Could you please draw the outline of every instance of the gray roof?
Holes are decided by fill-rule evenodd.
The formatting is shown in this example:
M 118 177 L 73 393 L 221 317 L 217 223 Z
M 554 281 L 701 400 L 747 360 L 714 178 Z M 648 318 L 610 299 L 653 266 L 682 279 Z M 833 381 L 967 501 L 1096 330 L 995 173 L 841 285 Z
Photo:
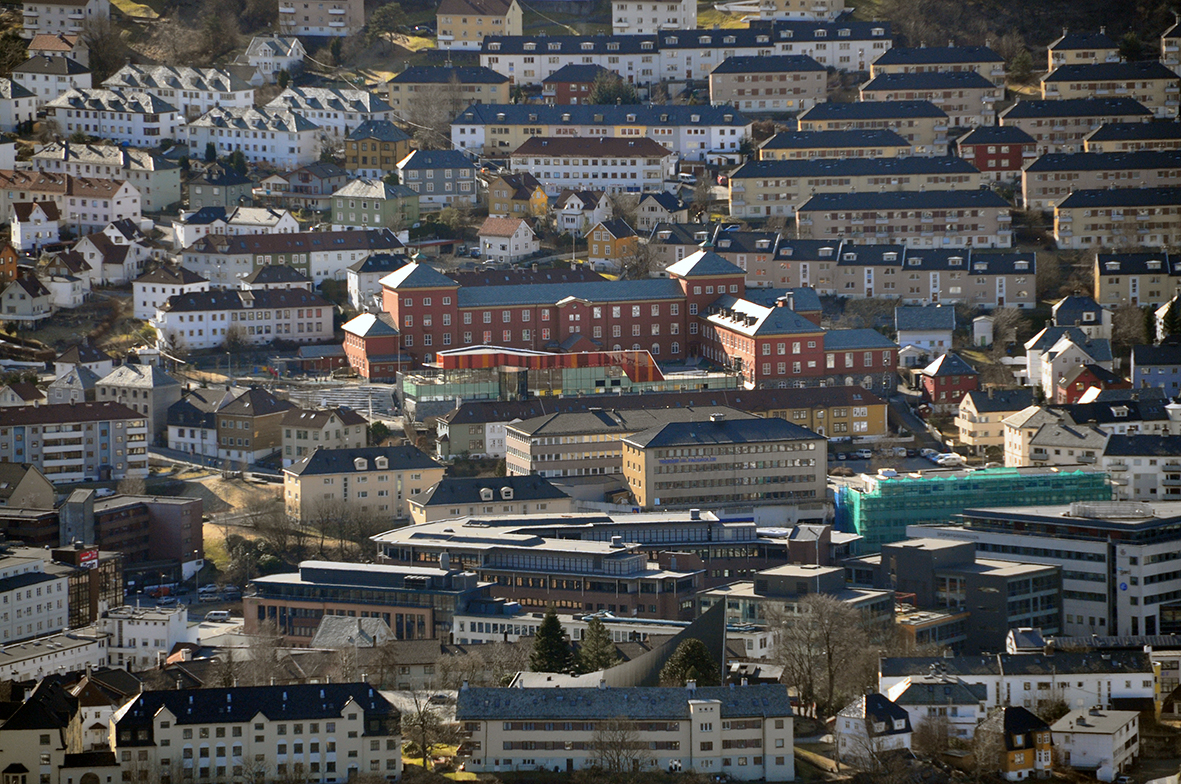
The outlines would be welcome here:
M 63 141 L 49 143 L 36 149 L 32 158 L 37 159 L 60 160 L 150 171 L 156 171 L 179 168 L 179 164 L 151 151 L 111 144 L 94 143 L 82 144 Z
M 777 133 L 762 144 L 759 149 L 769 150 L 788 149 L 836 149 L 866 147 L 910 147 L 911 143 L 893 130 L 885 129 L 847 129 L 849 130 L 787 131 Z
M 509 81 L 510 78 L 484 66 L 412 66 L 390 79 L 389 83 L 399 84 L 404 83 L 416 84 L 421 83 L 448 84 L 454 79 L 460 84 L 502 84 Z
M 319 125 L 307 119 L 301 114 L 284 109 L 225 107 L 219 106 L 207 112 L 199 118 L 188 123 L 190 126 L 222 128 L 246 132 L 260 131 L 283 133 L 293 133 L 317 130 Z
M 1134 367 L 1181 365 L 1181 343 L 1164 343 L 1158 346 L 1148 345 L 1136 345 L 1132 347 L 1132 363 Z
M 392 108 L 383 97 L 367 90 L 349 88 L 288 86 L 283 92 L 266 104 L 265 108 L 274 111 L 288 110 L 297 112 L 312 111 L 330 111 L 362 114 L 391 112 Z
M 418 193 L 407 186 L 399 184 L 390 184 L 382 180 L 358 178 L 349 182 L 335 192 L 332 196 L 348 198 L 352 197 L 384 200 L 407 199 L 418 199 Z
M 1091 313 L 1095 316 L 1094 321 L 1085 323 L 1093 323 L 1097 325 L 1102 323 L 1102 307 L 1090 296 L 1078 294 L 1065 297 L 1053 305 L 1052 310 L 1055 324 L 1059 326 L 1077 326 L 1084 323 L 1084 314 Z
M 825 67 L 808 55 L 773 55 L 771 56 L 730 56 L 716 67 L 710 74 L 778 73 L 826 71 Z
M 473 162 L 461 152 L 454 150 L 436 150 L 432 151 L 416 150 L 399 164 L 400 170 L 451 169 L 466 169 L 474 172 L 475 166 Z
M 13 73 L 25 73 L 67 76 L 90 73 L 89 69 L 75 60 L 71 57 L 47 56 L 35 56 L 13 69 Z
M 16 99 L 33 97 L 35 94 L 22 85 L 7 78 L 0 78 L 0 98 L 11 100 Z M 67 59 L 65 58 L 52 58 L 55 59 Z
M 1140 715 L 1138 711 L 1130 711 L 1112 710 L 1095 707 L 1074 710 L 1065 715 L 1051 726 L 1051 730 L 1056 733 L 1090 734 L 1091 733 L 1108 735 L 1115 733 L 1136 719 Z
M 835 121 L 889 119 L 906 119 L 923 118 L 946 119 L 948 114 L 931 102 L 926 100 L 913 100 L 909 101 L 884 101 L 826 102 L 817 104 L 802 113 L 799 117 L 800 122 L 815 121 Z
M 1001 90 L 993 82 L 975 71 L 927 71 L 915 73 L 881 73 L 860 87 L 862 92 L 870 92 L 886 90 L 955 90 L 972 89 Z
M 991 190 L 963 190 L 959 191 L 896 191 L 881 193 L 835 193 L 815 194 L 799 207 L 797 212 L 829 211 L 884 210 L 963 209 L 997 208 L 1010 209 L 1009 203 Z
M 935 377 L 978 375 L 976 370 L 955 353 L 948 352 L 935 360 L 922 371 L 923 375 Z
M 122 387 L 131 387 L 149 389 L 156 389 L 168 386 L 177 386 L 180 382 L 155 365 L 129 364 L 124 364 L 115 368 L 106 376 L 97 382 L 98 385 Z
M 929 306 L 901 306 L 895 308 L 895 328 L 899 331 L 915 331 L 954 330 L 956 325 L 955 308 L 936 305 Z
M 958 679 L 946 679 L 939 677 L 926 676 L 911 678 L 911 684 L 894 701 L 895 705 L 906 706 L 939 705 L 976 705 L 987 700 L 987 688 L 984 684 L 976 683 L 970 684 Z
M 867 328 L 847 329 L 830 330 L 824 333 L 824 350 L 873 349 L 898 349 L 897 344 L 875 330 Z
M 406 445 L 402 446 L 368 447 L 345 449 L 332 449 L 318 448 L 310 455 L 283 470 L 296 476 L 308 476 L 322 474 L 361 474 L 378 470 L 403 471 L 407 470 L 440 468 L 441 466 L 416 447 Z M 380 457 L 385 457 L 388 461 L 389 469 L 375 469 L 375 460 Z M 366 469 L 358 469 L 355 460 L 365 459 Z
M 682 278 L 739 275 L 746 275 L 743 270 L 720 255 L 707 246 L 696 252 L 669 266 L 666 271 L 671 275 L 675 275 Z
M 1010 144 L 1031 145 L 1036 144 L 1036 140 L 1023 129 L 1013 126 L 1001 126 L 978 126 L 958 138 L 956 142 L 958 147 L 983 144 Z
M 1069 117 L 1111 117 L 1132 116 L 1146 119 L 1150 119 L 1153 115 L 1152 111 L 1136 100 L 1127 97 L 1101 98 L 1094 98 L 1021 100 L 1000 113 L 1000 120 L 1018 119 Z
M 372 648 L 394 638 L 389 626 L 383 619 L 377 617 L 363 618 L 335 615 L 324 615 L 309 645 L 312 648 L 323 648 L 340 649 L 348 647 L 363 648 Z
M 1034 433 L 1029 442 L 1031 446 L 1063 446 L 1088 450 L 1103 451 L 1109 434 L 1096 426 L 1088 425 L 1078 425 L 1052 422 L 1044 424 Z
M 1023 168 L 1027 172 L 1092 171 L 1101 171 L 1181 168 L 1181 150 L 1141 150 L 1129 152 L 1084 153 L 1056 153 L 1043 155 Z
M 715 700 L 720 702 L 721 717 L 727 719 L 747 717 L 784 717 L 792 715 L 786 686 L 778 684 L 759 684 L 740 687 L 699 687 L 692 691 L 679 687 L 589 688 L 536 689 L 508 688 L 466 688 L 459 691 L 456 709 L 456 720 L 464 721 L 524 719 L 541 720 L 604 720 L 624 716 L 634 720 L 690 720 L 689 700 Z
M 562 106 L 530 104 L 472 104 L 452 121 L 453 125 L 507 124 L 586 125 L 593 124 L 651 126 L 655 125 L 672 126 L 692 125 L 697 126 L 747 126 L 752 122 L 731 106 L 706 106 L 635 104 L 629 105 L 566 105 Z
M 786 306 L 766 306 L 727 294 L 720 297 L 708 307 L 708 321 L 717 328 L 750 336 L 762 336 L 796 334 L 811 334 L 822 333 L 823 329 Z
M 708 420 L 711 414 L 720 413 L 730 420 L 757 419 L 753 415 L 724 406 L 709 405 L 705 406 L 657 409 L 615 409 L 607 408 L 573 412 L 553 413 L 509 425 L 514 431 L 534 437 L 573 434 L 616 432 L 639 432 L 674 422 L 686 421 L 703 422 Z
M 1105 49 L 1115 49 L 1117 46 L 1116 42 L 1102 31 L 1098 32 L 1070 32 L 1064 29 L 1063 34 L 1047 46 L 1051 51 Z
M 1096 258 L 1099 269 L 1102 275 L 1143 274 L 1167 274 L 1172 275 L 1181 274 L 1181 262 L 1172 263 L 1167 249 L 1160 249 L 1154 252 L 1144 253 L 1098 253 Z
M 881 693 L 871 693 L 860 697 L 837 713 L 839 717 L 865 719 L 869 725 L 866 731 L 875 736 L 908 734 L 912 731 L 908 712 Z M 895 728 L 895 721 L 903 721 L 903 727 Z M 883 725 L 880 731 L 873 730 L 875 724 Z
M 733 419 L 727 417 L 720 420 L 670 422 L 635 434 L 624 439 L 626 443 L 644 449 L 684 446 L 703 446 L 791 441 L 818 440 L 823 438 L 812 431 L 783 419 L 775 417 L 764 419 L 749 418 Z
M 517 286 L 486 286 L 461 288 L 458 293 L 458 306 L 463 307 L 492 307 L 506 305 L 552 304 L 567 298 L 583 299 L 589 302 L 614 302 L 660 300 L 679 300 L 684 298 L 684 293 L 677 281 L 669 279 L 639 279 L 631 280 L 543 284 L 534 285 L 524 288 Z
M 874 66 L 893 65 L 938 65 L 964 63 L 1004 63 L 1003 58 L 988 46 L 921 46 L 919 47 L 893 47 L 887 50 L 872 62 Z
M 418 495 L 412 496 L 410 500 L 425 507 L 439 507 L 481 503 L 481 490 L 491 490 L 495 500 L 532 501 L 562 499 L 570 497 L 543 477 L 536 475 L 498 477 L 446 477 Z M 503 493 L 505 489 L 511 490 L 511 497 Z
M 987 391 L 977 390 L 969 391 L 965 397 L 970 399 L 972 405 L 978 413 L 987 413 L 1020 411 L 1034 404 L 1033 392 L 1032 388 L 1025 387 L 1014 389 L 992 389 Z
M 86 390 L 93 389 L 99 379 L 98 375 L 83 365 L 78 365 L 49 384 L 49 388 L 66 388 Z
M 140 89 L 116 89 L 87 88 L 83 89 L 71 89 L 45 104 L 49 109 L 82 110 L 136 114 L 166 114 L 178 112 L 176 106 Z
M 396 142 L 409 141 L 411 137 L 389 120 L 367 120 L 359 125 L 349 133 L 347 139 L 351 141 L 366 139 L 374 139 L 385 142 Z
M 216 68 L 194 68 L 186 66 L 154 65 L 148 66 L 129 64 L 124 66 L 103 82 L 104 86 L 110 88 L 141 89 L 162 89 L 188 91 L 241 92 L 254 90 L 249 84 L 225 70 Z
M 953 156 L 930 157 L 926 156 L 909 156 L 900 158 L 823 158 L 751 161 L 740 167 L 731 175 L 731 179 L 758 178 L 844 177 L 875 176 L 882 177 L 933 174 L 951 175 L 958 174 L 979 174 L 979 170 L 967 160 Z
M 615 77 L 615 73 L 600 65 L 592 63 L 587 64 L 579 63 L 567 63 L 553 73 L 542 80 L 544 84 L 569 83 L 592 83 L 601 76 Z
M 1181 435 L 1136 434 L 1132 435 L 1113 434 L 1109 438 L 1104 451 L 1104 456 L 1139 456 L 1174 457 L 1181 456 Z
M 1105 82 L 1126 80 L 1130 81 L 1162 79 L 1178 82 L 1178 75 L 1155 59 L 1149 60 L 1077 64 L 1061 65 L 1042 79 L 1043 83 L 1062 82 Z
M 1181 122 L 1173 121 L 1164 122 L 1136 123 L 1105 123 L 1093 131 L 1086 137 L 1086 141 L 1132 141 L 1166 139 L 1181 139 Z
M 1063 675 L 1089 673 L 1136 674 L 1151 673 L 1154 669 L 1149 655 L 1142 650 L 1132 651 L 1091 652 L 1055 651 L 1050 657 L 1043 654 L 1006 654 L 950 657 L 886 657 L 880 660 L 880 675 L 887 677 L 923 675 L 929 673 L 934 665 L 948 674 L 964 677 L 975 675 L 1051 675 Z

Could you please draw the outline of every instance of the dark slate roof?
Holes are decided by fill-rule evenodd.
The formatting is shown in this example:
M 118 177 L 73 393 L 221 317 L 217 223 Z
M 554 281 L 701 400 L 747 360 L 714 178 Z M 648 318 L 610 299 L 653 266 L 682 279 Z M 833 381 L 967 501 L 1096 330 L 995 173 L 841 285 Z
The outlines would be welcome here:
M 958 138 L 956 143 L 960 147 L 982 144 L 1036 144 L 1036 140 L 1022 129 L 1014 126 L 1001 126 L 978 126 Z M 1121 125 L 1133 125 L 1128 122 Z
M 641 194 L 639 205 L 642 205 L 650 201 L 654 201 L 661 207 L 668 212 L 673 213 L 687 209 L 688 205 L 685 201 L 668 192 L 650 193 Z
M 474 163 L 461 152 L 454 150 L 437 150 L 431 151 L 415 150 L 400 165 L 401 170 L 454 169 L 475 169 Z
M 35 56 L 13 69 L 15 73 L 25 73 L 42 74 L 58 76 L 71 76 L 90 73 L 89 69 L 75 60 L 71 57 L 47 56 Z
M 286 411 L 295 406 L 288 401 L 278 399 L 267 390 L 256 387 L 252 387 L 240 394 L 230 402 L 218 409 L 218 413 L 233 416 L 263 416 Z
M 1102 385 L 1130 386 L 1130 382 L 1119 375 L 1097 364 L 1080 364 L 1064 375 L 1063 384 L 1068 387 L 1079 377 L 1085 374 L 1089 374 Z
M 687 406 L 666 408 L 636 407 L 625 408 L 591 407 L 585 410 L 551 412 L 510 425 L 513 430 L 532 436 L 546 436 L 608 432 L 627 432 L 636 433 L 657 429 L 671 422 L 705 422 L 712 414 L 719 413 L 735 421 L 756 418 L 752 414 L 718 406 L 694 407 Z M 603 401 L 608 407 L 611 401 Z
M 987 698 L 987 686 L 981 683 L 966 683 L 958 679 L 954 680 L 930 679 L 915 679 L 894 701 L 894 705 L 905 706 L 938 705 L 972 705 L 985 702 Z
M 682 278 L 723 276 L 732 275 L 746 275 L 742 269 L 729 261 L 709 247 L 704 248 L 692 254 L 669 266 L 666 270 L 670 275 L 675 275 Z
M 956 324 L 955 311 L 954 307 L 934 306 L 901 306 L 895 308 L 895 329 L 901 331 L 954 330 Z
M 383 285 L 389 288 L 400 290 L 418 288 L 455 288 L 458 284 L 429 265 L 413 262 L 399 267 L 387 277 L 382 279 Z
M 1084 314 L 1089 312 L 1099 316 L 1103 308 L 1091 297 L 1084 295 L 1070 295 L 1057 302 L 1052 309 L 1056 325 L 1063 326 L 1076 326 L 1083 323 Z M 1102 323 L 1097 317 L 1093 323 L 1097 324 Z
M 1125 400 L 1055 405 L 1050 408 L 1051 412 L 1066 414 L 1074 423 L 1088 423 L 1093 421 L 1098 425 L 1132 421 L 1167 421 L 1169 417 L 1166 407 L 1168 400 L 1159 398 L 1146 399 L 1142 398 Z M 1126 409 L 1126 414 L 1116 415 Z
M 898 345 L 875 330 L 866 328 L 858 329 L 839 329 L 826 331 L 823 336 L 825 350 L 876 349 L 897 349 Z
M 640 279 L 639 280 L 541 284 L 523 288 L 519 286 L 489 286 L 458 289 L 458 303 L 459 307 L 492 307 L 510 305 L 553 304 L 569 297 L 594 302 L 617 302 L 643 300 L 682 299 L 685 293 L 674 279 Z
M 656 35 L 543 35 L 507 35 L 501 36 L 489 35 L 484 37 L 481 48 L 482 54 L 518 54 L 531 53 L 543 57 L 547 51 L 553 54 L 563 53 L 606 54 L 608 44 L 614 44 L 616 48 L 610 51 L 614 55 L 657 51 Z M 558 47 L 551 50 L 550 45 Z M 590 45 L 586 50 L 583 45 Z
M 977 371 L 956 354 L 950 352 L 941 356 L 929 365 L 922 371 L 924 375 L 933 377 L 962 376 L 978 375 Z
M 865 719 L 870 726 L 866 730 L 875 736 L 902 734 L 910 733 L 912 729 L 908 712 L 881 693 L 871 693 L 859 698 L 853 703 L 841 710 L 837 716 Z M 876 731 L 873 726 L 880 723 L 885 727 L 880 731 Z M 903 722 L 902 728 L 895 728 L 895 721 Z
M 614 72 L 598 64 L 567 63 L 552 74 L 542 80 L 544 84 L 559 83 L 592 83 L 601 76 L 615 76 Z
M 998 208 L 1006 209 L 1011 206 L 997 194 L 989 190 L 964 190 L 960 191 L 898 191 L 882 193 L 838 193 L 816 194 L 798 208 L 797 212 L 824 211 L 889 210 L 960 209 Z
M 110 361 L 112 357 L 91 343 L 87 339 L 66 349 L 56 358 L 56 362 L 79 364 L 86 364 L 106 361 Z
M 530 104 L 472 104 L 452 121 L 452 125 L 508 124 L 581 125 L 597 124 L 651 126 L 655 125 L 674 126 L 688 125 L 745 127 L 752 122 L 731 106 L 706 106 L 637 104 L 627 105 L 571 105 L 565 106 Z
M 367 471 L 377 470 L 374 466 L 374 460 L 379 457 L 386 457 L 389 462 L 389 468 L 384 470 L 398 471 L 439 468 L 439 464 L 416 447 L 405 445 L 401 446 L 367 447 L 348 449 L 332 449 L 316 448 L 312 454 L 283 470 L 297 476 L 305 476 L 323 474 L 354 473 L 365 473 L 356 469 L 354 461 L 358 458 L 364 458 L 367 462 Z
M 366 273 L 386 273 L 395 271 L 408 263 L 406 256 L 399 254 L 378 253 L 368 255 L 363 259 L 349 266 L 348 270 L 361 274 Z
M 872 92 L 886 90 L 946 90 L 979 89 L 995 90 L 999 89 L 988 79 L 975 71 L 929 71 L 917 73 L 887 73 L 879 74 L 860 87 L 862 92 Z
M 969 398 L 974 409 L 980 413 L 992 413 L 1010 411 L 1019 411 L 1034 404 L 1033 392 L 1032 388 L 1025 387 L 1014 389 L 992 389 L 988 391 L 974 390 L 967 393 L 966 398 Z
M 358 125 L 346 138 L 351 141 L 358 141 L 364 139 L 374 139 L 385 142 L 400 142 L 409 140 L 410 136 L 388 120 L 368 120 Z
M 412 66 L 390 79 L 388 83 L 409 83 L 413 84 L 424 83 L 447 84 L 454 78 L 461 84 L 502 84 L 508 82 L 509 78 L 489 68 L 482 66 Z
M 1049 45 L 1048 49 L 1069 50 L 1112 49 L 1117 48 L 1117 43 L 1103 32 L 1078 32 L 1074 33 L 1064 30 L 1063 35 Z
M 1135 367 L 1154 366 L 1181 365 L 1181 343 L 1156 345 L 1136 345 L 1132 347 L 1132 362 Z
M 825 71 L 825 67 L 809 56 L 805 55 L 775 55 L 771 56 L 731 56 L 715 67 L 711 74 L 730 74 L 808 72 Z
M 1053 346 L 1063 335 L 1069 335 L 1074 342 L 1081 345 L 1088 339 L 1079 327 L 1072 325 L 1063 325 L 1061 326 L 1048 326 L 1036 335 L 1032 344 L 1026 346 L 1027 350 L 1031 350 L 1039 352 L 1047 350 Z
M 680 687 L 594 688 L 531 689 L 525 688 L 467 688 L 459 691 L 456 709 L 456 720 L 464 721 L 524 719 L 539 720 L 584 720 L 607 719 L 626 716 L 633 720 L 690 720 L 689 700 L 719 700 L 722 719 L 791 716 L 791 708 L 786 686 L 778 684 L 759 684 L 740 687 L 698 687 L 692 692 Z
M 1049 675 L 1056 673 L 1061 676 L 1078 673 L 1107 673 L 1138 674 L 1152 672 L 1153 668 L 1149 655 L 1141 650 L 1131 651 L 1113 651 L 1109 653 L 1065 651 L 1055 651 L 1050 657 L 1043 654 L 1007 654 L 949 657 L 884 657 L 880 663 L 880 674 L 885 677 L 894 677 L 928 674 L 933 666 L 950 675 L 962 677 L 977 675 Z
M 766 150 L 795 149 L 837 149 L 867 147 L 910 147 L 911 143 L 893 130 L 883 129 L 849 129 L 847 130 L 836 130 L 780 132 L 765 141 L 759 148 Z
M 506 487 L 512 490 L 511 501 L 534 501 L 569 498 L 567 494 L 558 489 L 545 478 L 537 475 L 520 476 L 459 478 L 448 477 L 409 499 L 425 507 L 439 507 L 482 503 L 481 490 L 492 490 L 494 499 L 499 502 L 504 498 L 501 491 Z
M 603 221 L 599 224 L 603 229 L 610 233 L 615 239 L 620 239 L 637 236 L 635 231 L 629 226 L 625 220 L 617 218 Z
M 239 310 L 313 307 L 330 308 L 332 304 L 304 288 L 288 289 L 238 290 L 217 290 L 190 292 L 169 297 L 168 301 L 161 306 L 161 310 L 172 312 L 201 312 L 213 310 Z
M 1075 171 L 1110 171 L 1117 170 L 1181 168 L 1181 150 L 1141 150 L 1128 152 L 1088 153 L 1079 152 L 1071 154 L 1062 153 L 1044 154 L 1023 168 L 1028 172 Z
M 1082 82 L 1099 81 L 1106 82 L 1126 80 L 1130 81 L 1156 79 L 1166 79 L 1176 82 L 1179 76 L 1157 60 L 1142 60 L 1127 62 L 1113 62 L 1061 65 L 1042 79 L 1043 83 L 1062 82 Z
M 816 121 L 868 120 L 879 119 L 947 118 L 947 114 L 932 102 L 924 100 L 911 100 L 909 101 L 862 101 L 846 103 L 828 102 L 817 104 L 802 113 L 799 117 L 799 122 Z
M 919 47 L 893 47 L 887 50 L 872 63 L 876 66 L 893 65 L 932 65 L 966 63 L 1004 63 L 1003 58 L 988 46 L 921 46 Z
M 305 283 L 310 283 L 311 279 L 299 271 L 287 264 L 266 264 L 259 267 L 242 280 L 247 283 L 252 284 Z
M 978 174 L 979 170 L 971 163 L 961 158 L 950 156 L 933 157 L 923 156 L 910 156 L 899 158 L 824 158 L 752 161 L 743 165 L 731 175 L 731 179 L 758 178 L 841 177 L 872 176 L 881 177 L 932 174 Z
M 1181 266 L 1175 266 L 1171 263 L 1168 251 L 1163 249 L 1150 253 L 1097 253 L 1097 260 L 1101 272 L 1106 275 L 1129 274 L 1147 274 L 1151 272 L 1174 274 L 1181 271 Z
M 1113 98 L 1083 98 L 1054 100 L 1050 99 L 1022 100 L 1001 112 L 999 116 L 1002 120 L 1015 119 L 1068 117 L 1096 117 L 1139 116 L 1150 119 L 1153 115 L 1152 111 L 1136 100 L 1125 97 Z
M 1114 434 L 1109 437 L 1104 453 L 1105 456 L 1135 456 L 1176 457 L 1181 456 L 1181 435 L 1158 435 L 1142 434 L 1128 435 Z
M 1031 749 L 1035 745 L 1027 738 L 1023 738 L 1023 743 L 1019 746 L 1013 743 L 1015 736 L 1027 736 L 1039 732 L 1049 732 L 1050 726 L 1026 708 L 1018 706 L 1009 706 L 993 710 L 979 726 L 977 731 L 1003 734 L 1006 751 Z
M 822 308 L 822 303 L 816 290 L 810 287 L 791 287 L 789 288 L 750 288 L 745 291 L 744 298 L 752 302 L 768 307 L 773 307 L 782 299 L 787 298 L 790 309 L 798 313 L 805 313 L 820 312 Z
M 1097 128 L 1086 137 L 1086 141 L 1131 141 L 1165 139 L 1181 139 L 1181 122 L 1173 121 L 1143 123 L 1107 123 Z
M 1077 190 L 1071 193 L 1057 205 L 1059 209 L 1122 207 L 1145 207 L 1181 204 L 1181 187 L 1157 187 L 1148 188 Z
M 780 418 L 754 419 L 737 419 L 725 418 L 714 422 L 712 418 L 708 421 L 688 422 L 670 422 L 635 434 L 622 440 L 639 448 L 658 448 L 684 446 L 702 446 L 732 444 L 743 444 L 793 440 L 813 440 L 823 438 L 810 430 Z

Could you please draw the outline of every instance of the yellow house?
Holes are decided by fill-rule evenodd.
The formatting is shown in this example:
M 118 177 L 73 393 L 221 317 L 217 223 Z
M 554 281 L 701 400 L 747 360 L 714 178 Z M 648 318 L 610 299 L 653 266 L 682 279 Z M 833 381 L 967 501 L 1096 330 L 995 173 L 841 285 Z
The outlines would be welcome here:
M 1105 62 L 1062 65 L 1042 78 L 1041 87 L 1042 99 L 1075 99 L 1099 97 L 1109 95 L 1132 98 L 1151 110 L 1157 118 L 1174 118 L 1177 113 L 1178 99 L 1181 94 L 1181 77 L 1156 60 L 1125 62 Z
M 977 733 L 995 739 L 995 746 L 1000 753 L 997 755 L 998 773 L 1009 782 L 1037 778 L 1050 778 L 1053 766 L 1052 753 L 1052 734 L 1050 726 L 1026 708 L 1017 706 L 997 708 L 977 727 Z
M 525 173 L 517 174 L 502 174 L 487 185 L 489 217 L 539 217 L 547 213 L 548 199 L 540 182 L 531 174 Z
M 969 392 L 962 398 L 954 423 L 958 429 L 960 442 L 969 447 L 977 454 L 990 447 L 1003 450 L 1005 442 L 1005 431 L 1003 420 L 1033 405 L 1033 391 L 1031 387 L 1016 389 L 998 389 L 978 390 Z
M 442 0 L 437 11 L 438 45 L 440 49 L 456 49 L 479 50 L 485 36 L 522 35 L 523 13 L 517 0 Z
M 594 269 L 619 270 L 634 253 L 639 244 L 639 238 L 635 231 L 621 218 L 598 222 L 585 236 L 588 246 L 588 261 Z

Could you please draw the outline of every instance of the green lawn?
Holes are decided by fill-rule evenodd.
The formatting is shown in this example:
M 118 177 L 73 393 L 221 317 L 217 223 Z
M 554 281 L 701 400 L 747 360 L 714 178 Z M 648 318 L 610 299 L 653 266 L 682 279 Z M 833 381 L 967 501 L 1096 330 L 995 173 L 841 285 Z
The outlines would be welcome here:
M 703 29 L 722 28 L 744 28 L 748 26 L 743 20 L 742 15 L 723 12 L 716 9 L 713 2 L 706 0 L 700 0 L 698 4 L 698 26 Z

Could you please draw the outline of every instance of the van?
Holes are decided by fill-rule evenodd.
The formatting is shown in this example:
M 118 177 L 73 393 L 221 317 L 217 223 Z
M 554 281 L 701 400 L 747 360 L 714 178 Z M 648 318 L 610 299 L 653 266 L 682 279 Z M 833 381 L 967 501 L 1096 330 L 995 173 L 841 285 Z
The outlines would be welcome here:
M 223 610 L 214 610 L 216 611 L 211 611 L 205 614 L 204 621 L 209 622 L 224 622 L 229 621 L 231 617 L 229 611 Z
M 856 458 L 865 460 L 872 459 L 874 453 L 869 449 L 859 449 L 854 453 Z
M 691 185 L 695 185 L 697 182 L 697 177 L 690 173 L 686 172 L 681 172 L 677 174 L 677 179 L 682 183 Z

